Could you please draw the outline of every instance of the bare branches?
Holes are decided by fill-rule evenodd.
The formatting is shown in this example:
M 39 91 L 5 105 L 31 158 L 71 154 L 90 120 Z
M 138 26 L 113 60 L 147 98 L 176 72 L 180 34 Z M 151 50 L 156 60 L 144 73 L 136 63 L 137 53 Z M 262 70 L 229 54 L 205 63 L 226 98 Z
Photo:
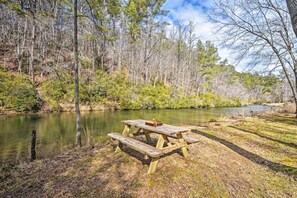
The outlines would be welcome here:
M 289 17 L 285 5 L 281 4 L 278 0 L 262 0 L 236 1 L 218 0 L 214 2 L 216 6 L 210 18 L 220 25 L 219 30 L 225 37 L 222 42 L 222 44 L 236 49 L 240 59 L 247 58 L 252 59 L 251 65 L 257 65 L 261 64 L 265 70 L 274 70 L 273 63 L 279 63 L 290 85 L 293 94 L 296 101 L 296 84 L 295 79 L 290 78 L 292 73 L 296 76 L 297 74 L 293 67 L 296 63 L 293 44 L 297 39 L 292 37 L 292 29 L 287 20 L 285 20 Z

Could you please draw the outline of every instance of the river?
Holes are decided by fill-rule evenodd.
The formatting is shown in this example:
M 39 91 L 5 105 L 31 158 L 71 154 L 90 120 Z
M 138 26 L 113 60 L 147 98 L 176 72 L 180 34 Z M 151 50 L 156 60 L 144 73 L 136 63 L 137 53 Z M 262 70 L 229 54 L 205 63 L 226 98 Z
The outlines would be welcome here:
M 33 114 L 11 115 L 0 115 L 0 163 L 16 163 L 24 160 L 28 160 L 30 155 L 30 139 L 32 130 L 37 130 L 37 158 L 41 158 L 50 157 L 66 151 L 72 148 L 75 140 L 75 113 L 71 112 L 65 112 L 63 113 L 43 113 Z M 99 142 L 106 138 L 106 134 L 112 132 L 122 132 L 123 124 L 119 121 L 130 119 L 142 119 L 151 120 L 154 118 L 168 124 L 177 125 L 194 124 L 198 122 L 208 121 L 212 119 L 218 119 L 223 116 L 242 115 L 249 115 L 251 111 L 265 111 L 271 109 L 271 107 L 259 105 L 249 105 L 251 106 L 227 108 L 193 109 L 165 110 L 110 111 L 102 112 L 98 111 L 94 112 L 82 112 L 81 117 L 83 140 L 84 144 L 92 142 Z

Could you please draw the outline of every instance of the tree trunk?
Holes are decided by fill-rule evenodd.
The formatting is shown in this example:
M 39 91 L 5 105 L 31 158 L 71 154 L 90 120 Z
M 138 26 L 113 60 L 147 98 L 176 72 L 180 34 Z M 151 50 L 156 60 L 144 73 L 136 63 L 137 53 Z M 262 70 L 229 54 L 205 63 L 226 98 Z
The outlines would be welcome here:
M 30 56 L 29 61 L 29 74 L 32 78 L 33 85 L 34 83 L 34 64 L 33 66 L 34 60 L 34 49 L 36 37 L 36 1 L 33 1 L 32 4 L 31 12 L 32 14 L 32 25 L 31 42 Z
M 34 60 L 34 53 L 35 37 L 36 39 L 35 34 L 35 19 L 33 19 L 32 35 L 31 39 L 32 39 L 30 52 L 29 65 L 29 74 L 31 77 L 32 79 L 33 84 L 35 80 L 34 79 L 34 68 L 33 64 Z
M 295 0 L 286 0 L 287 5 L 289 12 L 291 20 L 292 27 L 296 37 L 297 39 L 297 1 Z M 294 62 L 294 67 L 295 83 L 295 89 L 297 92 L 297 63 L 295 59 Z M 294 99 L 296 106 L 296 119 L 297 117 L 297 99 L 295 95 Z
M 78 66 L 78 33 L 77 14 L 77 8 L 78 0 L 74 0 L 74 53 L 75 71 L 75 99 L 76 117 L 76 146 L 82 146 L 81 139 L 81 135 L 80 118 L 79 99 L 79 85 Z
M 293 29 L 296 36 L 297 38 L 297 1 L 295 0 L 286 0 L 287 5 L 289 12 L 290 16 Z
M 18 68 L 18 72 L 21 73 L 22 73 L 23 58 L 23 54 L 26 38 L 27 27 L 28 21 L 28 19 L 25 15 L 25 25 L 23 30 L 23 34 L 22 37 L 20 31 L 21 33 L 20 22 L 18 25 L 18 35 L 17 52 Z

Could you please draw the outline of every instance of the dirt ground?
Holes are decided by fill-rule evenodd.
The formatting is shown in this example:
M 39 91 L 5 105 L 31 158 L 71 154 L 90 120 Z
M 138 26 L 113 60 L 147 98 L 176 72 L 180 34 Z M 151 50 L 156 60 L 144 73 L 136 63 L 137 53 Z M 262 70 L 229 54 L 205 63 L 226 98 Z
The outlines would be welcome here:
M 175 152 L 159 160 L 156 173 L 147 175 L 149 161 L 144 159 L 142 155 L 128 149 L 124 152 L 114 153 L 114 144 L 110 141 L 100 145 L 73 150 L 51 159 L 46 159 L 15 165 L 2 166 L 0 174 L 0 197 L 297 197 L 297 120 L 292 113 L 242 118 L 231 118 L 188 126 L 192 130 L 188 135 L 197 138 L 199 142 L 188 147 L 190 155 L 187 159 L 183 158 L 180 152 Z

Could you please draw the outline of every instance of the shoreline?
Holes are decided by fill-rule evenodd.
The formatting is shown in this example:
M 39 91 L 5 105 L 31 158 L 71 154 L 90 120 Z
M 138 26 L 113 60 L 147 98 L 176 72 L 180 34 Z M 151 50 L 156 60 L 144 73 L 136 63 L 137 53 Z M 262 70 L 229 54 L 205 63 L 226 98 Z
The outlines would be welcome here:
M 28 111 L 20 112 L 13 110 L 6 109 L 2 107 L 0 107 L 0 116 L 3 115 L 25 115 L 29 114 L 50 113 L 60 113 L 71 112 L 75 112 L 75 105 L 73 104 L 61 104 L 61 109 L 60 111 L 56 111 L 48 108 L 43 108 L 39 110 L 35 111 Z M 114 106 L 108 104 L 106 105 L 80 105 L 80 111 L 83 112 L 92 112 L 99 111 L 103 112 L 110 111 L 126 111 L 145 110 L 165 110 L 163 109 L 178 110 L 175 108 L 153 109 L 121 109 L 116 107 L 116 105 Z M 275 107 L 283 107 L 284 103 L 272 103 L 254 104 L 250 103 L 252 104 L 245 104 L 241 106 L 236 106 L 216 107 L 207 107 L 187 108 L 177 108 L 180 109 L 205 109 L 222 108 L 226 108 L 243 107 L 251 105 L 259 105 Z
M 262 103 L 261 105 L 275 107 L 282 107 L 283 108 L 285 104 L 286 103 Z

